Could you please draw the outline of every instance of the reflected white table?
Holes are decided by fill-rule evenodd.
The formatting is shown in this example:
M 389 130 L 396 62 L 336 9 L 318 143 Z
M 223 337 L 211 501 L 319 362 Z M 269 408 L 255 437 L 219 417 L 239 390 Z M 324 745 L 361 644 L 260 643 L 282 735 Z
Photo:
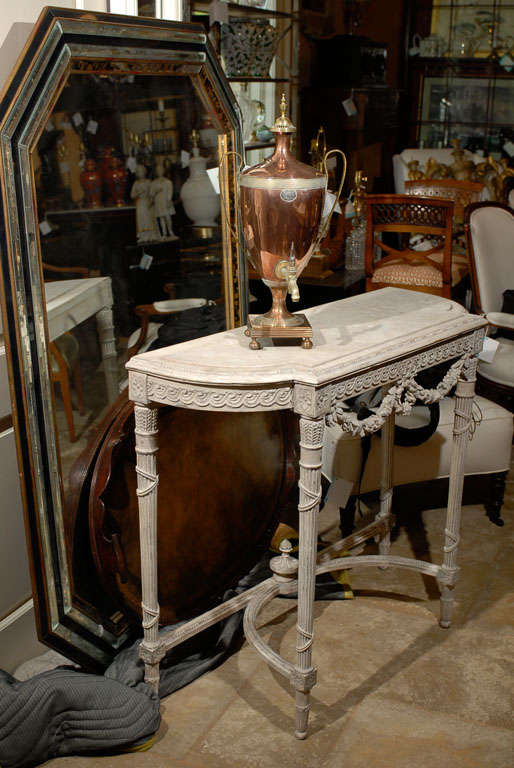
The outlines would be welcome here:
M 96 316 L 99 339 L 109 402 L 115 400 L 119 393 L 116 347 L 112 309 L 113 303 L 111 281 L 110 277 L 90 278 L 52 281 L 45 283 L 46 308 L 49 336 L 49 340 L 53 341 L 63 334 L 71 330 L 89 317 Z
M 387 288 L 307 310 L 314 332 L 314 348 L 306 351 L 297 345 L 277 346 L 264 339 L 262 351 L 249 350 L 243 327 L 133 357 L 129 362 L 129 396 L 135 403 L 137 470 L 141 540 L 143 639 L 140 648 L 147 682 L 158 689 L 160 661 L 168 650 L 218 621 L 246 607 L 244 620 L 245 636 L 272 667 L 289 679 L 295 692 L 295 736 L 306 738 L 311 689 L 316 682 L 316 671 L 312 664 L 314 587 L 316 574 L 348 568 L 386 566 L 410 569 L 436 577 L 441 590 L 441 627 L 450 626 L 454 587 L 459 573 L 456 561 L 460 525 L 464 454 L 471 430 L 477 352 L 481 351 L 486 321 L 449 300 L 413 291 Z M 160 637 L 157 572 L 157 500 L 158 404 L 218 411 L 258 411 L 290 409 L 300 416 L 299 533 L 299 561 L 290 556 L 290 545 L 282 543 L 282 555 L 271 560 L 273 577 Z M 456 383 L 456 390 L 452 456 L 447 516 L 441 564 L 390 555 L 394 415 L 408 412 L 417 398 L 430 403 L 444 397 Z M 324 427 L 326 421 L 340 423 L 343 429 L 362 435 L 382 428 L 382 474 L 380 508 L 374 523 L 328 548 L 317 563 L 317 522 L 321 492 L 321 474 Z M 273 596 L 298 592 L 296 663 L 283 659 L 261 639 L 255 627 L 259 611 Z M 376 414 L 360 422 L 342 406 L 344 401 L 377 386 L 385 388 L 382 403 Z M 451 365 L 436 388 L 425 390 L 414 379 L 418 372 L 447 360 Z M 330 558 L 372 537 L 379 538 L 379 554 Z

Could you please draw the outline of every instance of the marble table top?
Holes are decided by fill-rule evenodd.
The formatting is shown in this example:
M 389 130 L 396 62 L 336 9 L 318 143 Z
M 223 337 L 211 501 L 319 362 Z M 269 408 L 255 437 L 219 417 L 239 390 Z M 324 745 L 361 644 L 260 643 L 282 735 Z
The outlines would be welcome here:
M 243 328 L 227 331 L 135 356 L 127 364 L 127 369 L 172 381 L 206 385 L 214 387 L 224 385 L 261 386 L 292 382 L 320 386 L 336 379 L 364 371 L 378 364 L 386 364 L 415 351 L 419 351 L 472 332 L 488 324 L 483 317 L 469 314 L 462 306 L 450 300 L 429 294 L 397 288 L 385 288 L 305 310 L 313 328 L 313 349 L 303 350 L 296 341 L 286 343 L 263 339 L 263 350 L 250 350 Z

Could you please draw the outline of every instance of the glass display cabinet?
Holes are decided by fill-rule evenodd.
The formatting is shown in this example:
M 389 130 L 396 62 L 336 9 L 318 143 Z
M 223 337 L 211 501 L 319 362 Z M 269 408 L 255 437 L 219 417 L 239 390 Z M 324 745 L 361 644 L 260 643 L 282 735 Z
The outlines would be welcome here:
M 514 115 L 514 3 L 503 0 L 435 0 L 418 3 L 411 9 L 409 48 L 409 93 L 410 113 L 409 146 L 429 147 L 447 147 L 452 140 L 458 138 L 463 148 L 497 157 L 510 156 L 505 147 L 509 148 L 513 137 Z

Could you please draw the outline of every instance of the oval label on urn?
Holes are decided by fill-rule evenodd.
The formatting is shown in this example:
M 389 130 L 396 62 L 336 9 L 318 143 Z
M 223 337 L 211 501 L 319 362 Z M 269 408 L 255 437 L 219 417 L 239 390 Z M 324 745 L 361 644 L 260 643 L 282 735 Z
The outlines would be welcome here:
M 283 189 L 280 193 L 281 200 L 287 203 L 294 202 L 297 198 L 297 191 L 294 189 Z

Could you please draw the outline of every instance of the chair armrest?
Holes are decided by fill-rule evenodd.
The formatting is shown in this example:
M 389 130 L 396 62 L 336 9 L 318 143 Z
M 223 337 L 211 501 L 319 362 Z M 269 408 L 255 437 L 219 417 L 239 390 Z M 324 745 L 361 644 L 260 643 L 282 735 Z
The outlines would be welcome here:
M 514 330 L 514 315 L 509 313 L 499 312 L 490 312 L 486 314 L 486 318 L 489 324 L 496 327 Z

